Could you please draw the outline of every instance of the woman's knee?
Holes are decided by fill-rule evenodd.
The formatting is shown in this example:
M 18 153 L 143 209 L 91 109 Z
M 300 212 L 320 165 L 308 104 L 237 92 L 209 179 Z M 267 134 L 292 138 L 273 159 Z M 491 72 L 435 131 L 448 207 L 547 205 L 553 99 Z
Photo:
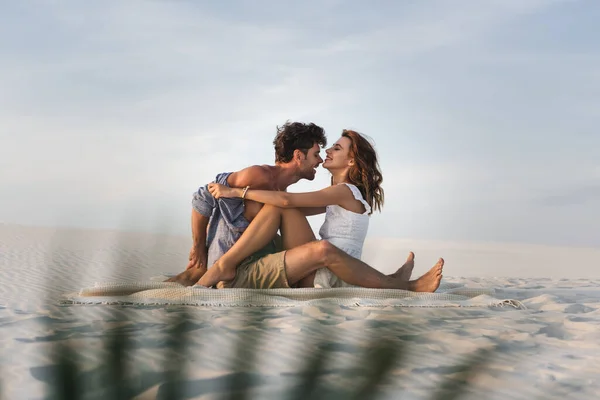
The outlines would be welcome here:
M 332 259 L 335 255 L 337 248 L 329 242 L 325 240 L 322 240 L 315 242 L 316 251 L 318 255 L 317 257 L 323 265 L 327 265 Z
M 306 244 L 298 248 L 300 253 L 302 254 L 301 258 L 309 265 L 319 268 L 324 267 L 330 257 L 333 246 L 326 241 L 322 240 L 317 240 Z

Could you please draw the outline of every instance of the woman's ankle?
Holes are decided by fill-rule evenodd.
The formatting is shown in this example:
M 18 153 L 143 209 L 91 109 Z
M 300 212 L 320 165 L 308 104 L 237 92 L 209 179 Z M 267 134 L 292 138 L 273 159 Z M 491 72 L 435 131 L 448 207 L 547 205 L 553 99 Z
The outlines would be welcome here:
M 236 274 L 236 269 L 235 265 L 231 265 L 220 260 L 213 265 L 213 268 L 216 268 L 217 270 L 220 281 L 230 281 L 234 279 Z

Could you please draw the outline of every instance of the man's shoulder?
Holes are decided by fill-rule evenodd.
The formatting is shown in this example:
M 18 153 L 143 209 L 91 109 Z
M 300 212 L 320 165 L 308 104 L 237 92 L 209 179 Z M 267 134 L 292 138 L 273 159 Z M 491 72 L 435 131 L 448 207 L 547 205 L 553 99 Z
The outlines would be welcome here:
M 243 187 L 248 186 L 257 187 L 268 186 L 272 177 L 272 166 L 266 165 L 252 165 L 229 175 L 227 180 L 230 187 Z
M 259 179 L 262 178 L 267 179 L 271 178 L 273 166 L 265 165 L 252 165 L 234 173 L 241 176 L 247 176 Z
M 240 171 L 247 171 L 258 174 L 270 174 L 272 169 L 275 167 L 268 165 L 253 165 L 248 167 L 247 167 Z

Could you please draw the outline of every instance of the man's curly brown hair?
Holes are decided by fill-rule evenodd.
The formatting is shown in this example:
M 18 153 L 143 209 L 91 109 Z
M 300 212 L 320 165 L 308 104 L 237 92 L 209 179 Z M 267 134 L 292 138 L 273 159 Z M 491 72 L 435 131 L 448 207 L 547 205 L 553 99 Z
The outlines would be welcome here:
M 322 147 L 326 146 L 327 140 L 325 136 L 325 132 L 323 128 L 313 123 L 288 122 L 283 125 L 277 127 L 277 134 L 273 142 L 275 149 L 275 162 L 287 163 L 292 160 L 294 151 L 297 149 L 301 151 L 306 155 L 309 149 L 316 143 Z

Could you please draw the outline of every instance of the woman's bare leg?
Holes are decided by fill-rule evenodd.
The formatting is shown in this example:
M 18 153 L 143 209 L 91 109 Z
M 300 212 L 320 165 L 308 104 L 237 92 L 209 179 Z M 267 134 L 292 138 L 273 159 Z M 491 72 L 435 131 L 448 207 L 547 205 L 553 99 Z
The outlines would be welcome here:
M 288 250 L 298 247 L 316 240 L 314 233 L 311 228 L 305 215 L 298 209 L 284 209 L 282 215 L 281 233 L 282 235 L 284 249 Z M 297 287 L 314 287 L 314 278 L 316 272 L 313 272 L 297 282 Z
M 287 251 L 285 257 L 285 265 L 288 282 L 294 284 L 320 268 L 325 267 L 345 282 L 352 285 L 370 288 L 378 288 L 401 289 L 422 292 L 434 292 L 439 286 L 442 276 L 444 260 L 440 259 L 437 264 L 419 279 L 411 281 L 403 280 L 401 274 L 385 275 L 359 260 L 350 256 L 326 241 L 320 241 L 307 244 Z
M 204 286 L 212 286 L 221 281 L 229 281 L 234 280 L 237 266 L 245 259 L 268 244 L 273 238 L 277 232 L 281 228 L 284 249 L 288 249 L 315 240 L 314 234 L 302 212 L 296 209 L 282 209 L 275 206 L 265 205 L 259 212 L 238 240 L 201 278 L 198 283 Z
M 293 239 L 287 242 L 289 247 L 283 246 L 287 249 L 298 247 L 309 242 L 314 241 L 314 235 L 305 217 L 301 215 L 309 231 L 305 231 L 306 235 L 301 234 L 297 235 L 292 234 L 293 230 L 286 231 L 284 227 L 286 219 L 285 215 L 282 219 L 284 222 L 282 225 L 282 234 Z M 395 273 L 390 275 L 390 277 L 396 277 L 402 281 L 408 282 L 414 266 L 414 253 L 410 252 L 404 265 L 398 269 Z M 194 285 L 202 276 L 204 272 L 197 269 L 190 269 L 181 273 L 178 277 L 178 282 L 186 286 Z M 315 270 L 296 282 L 298 287 L 314 287 L 314 278 L 316 271 Z M 291 213 L 287 213 L 288 220 L 295 217 Z M 290 222 L 287 227 L 292 228 L 295 226 Z M 301 227 L 301 220 L 296 227 Z M 297 231 L 302 234 L 302 227 Z M 286 266 L 288 262 L 287 254 L 286 256 Z M 309 241 L 302 242 L 302 238 Z M 310 258 L 308 262 L 314 262 Z

